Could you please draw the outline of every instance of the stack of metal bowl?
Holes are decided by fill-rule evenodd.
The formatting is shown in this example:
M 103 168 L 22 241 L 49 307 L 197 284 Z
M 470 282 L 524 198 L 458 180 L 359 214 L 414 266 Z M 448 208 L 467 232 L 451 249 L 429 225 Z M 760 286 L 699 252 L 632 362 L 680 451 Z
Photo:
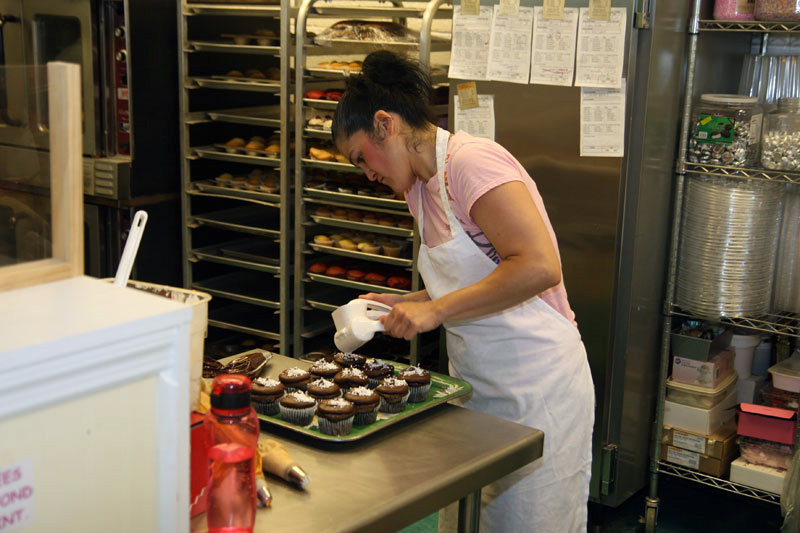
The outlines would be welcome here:
M 768 313 L 770 309 L 777 243 L 781 217 L 783 184 L 771 182 L 707 176 L 689 176 L 686 182 L 678 261 L 676 303 L 683 309 L 704 317 L 757 317 Z
M 800 189 L 797 185 L 787 184 L 786 187 L 782 226 L 779 234 L 773 305 L 774 310 L 795 313 L 800 313 Z

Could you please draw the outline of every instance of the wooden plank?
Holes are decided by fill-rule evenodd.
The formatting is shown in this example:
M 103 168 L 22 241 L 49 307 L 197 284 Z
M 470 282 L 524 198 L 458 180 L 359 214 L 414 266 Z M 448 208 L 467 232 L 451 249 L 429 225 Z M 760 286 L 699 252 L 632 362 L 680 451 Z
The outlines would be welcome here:
M 21 263 L 0 268 L 0 291 L 23 287 L 83 275 L 84 263 L 82 173 L 81 88 L 79 65 L 62 62 L 53 62 L 47 64 L 48 82 L 48 98 L 50 127 L 51 211 L 52 255 L 50 259 Z

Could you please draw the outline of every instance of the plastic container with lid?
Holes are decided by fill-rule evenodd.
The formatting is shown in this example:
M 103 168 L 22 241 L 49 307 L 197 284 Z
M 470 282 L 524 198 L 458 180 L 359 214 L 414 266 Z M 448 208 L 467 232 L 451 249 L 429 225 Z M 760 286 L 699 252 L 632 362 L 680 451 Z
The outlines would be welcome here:
M 773 386 L 778 389 L 793 392 L 800 392 L 800 356 L 795 355 L 776 364 L 769 368 L 769 372 L 772 374 Z
M 711 388 L 674 381 L 670 378 L 667 380 L 666 399 L 673 402 L 704 409 L 710 409 L 722 401 L 730 392 L 735 386 L 738 377 L 736 373 L 732 373 L 715 388 Z
M 740 21 L 754 21 L 754 0 L 715 0 L 713 12 L 713 18 L 717 20 Z
M 731 94 L 703 94 L 694 106 L 692 115 L 693 131 L 689 142 L 688 157 L 689 162 L 727 166 L 742 167 L 754 165 L 758 159 L 763 114 L 756 97 Z
M 778 101 L 778 108 L 765 115 L 761 150 L 761 164 L 765 169 L 786 170 L 794 171 L 800 168 L 800 98 L 783 98 Z
M 800 0 L 755 0 L 754 15 L 756 20 L 765 21 L 795 21 L 800 20 Z
M 800 393 L 787 391 L 776 388 L 770 384 L 765 387 L 761 390 L 762 402 L 763 404 L 771 407 L 775 407 L 783 409 L 796 410 L 800 407 Z
M 749 463 L 786 470 L 790 466 L 793 455 L 793 446 L 752 437 L 742 436 L 736 438 L 740 448 L 742 458 Z

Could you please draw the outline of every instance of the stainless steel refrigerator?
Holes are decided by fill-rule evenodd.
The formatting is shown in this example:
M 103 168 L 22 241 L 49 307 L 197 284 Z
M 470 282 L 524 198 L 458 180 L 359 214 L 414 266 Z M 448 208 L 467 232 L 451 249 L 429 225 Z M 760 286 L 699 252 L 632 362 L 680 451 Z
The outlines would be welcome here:
M 597 398 L 591 500 L 615 507 L 646 485 L 655 400 L 661 332 L 661 318 L 671 209 L 672 181 L 676 149 L 689 3 L 649 0 L 612 0 L 611 6 L 627 8 L 627 32 L 623 76 L 627 80 L 624 158 L 586 157 L 579 156 L 580 112 L 580 88 L 478 81 L 478 94 L 494 94 L 496 140 L 520 160 L 539 188 L 559 242 L 565 284 L 590 360 Z M 587 7 L 587 0 L 566 0 L 565 7 Z M 453 96 L 457 84 L 451 79 L 450 125 L 453 126 Z M 522 6 L 541 6 L 543 2 L 522 0 Z

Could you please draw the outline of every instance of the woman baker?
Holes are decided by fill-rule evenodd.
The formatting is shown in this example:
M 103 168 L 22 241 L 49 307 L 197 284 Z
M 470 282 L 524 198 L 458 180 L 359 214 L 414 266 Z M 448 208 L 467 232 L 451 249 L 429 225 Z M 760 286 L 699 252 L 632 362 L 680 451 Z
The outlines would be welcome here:
M 536 185 L 519 162 L 499 144 L 461 132 L 453 134 L 436 126 L 430 104 L 432 92 L 429 76 L 419 65 L 389 51 L 377 51 L 366 57 L 360 75 L 350 77 L 332 123 L 336 147 L 370 178 L 392 188 L 396 194 L 404 196 L 422 234 L 418 265 L 426 290 L 403 295 L 369 293 L 363 297 L 393 306 L 383 320 L 388 334 L 409 340 L 416 334 L 445 326 L 451 374 L 472 384 L 473 396 L 463 406 L 545 431 L 544 457 L 482 489 L 481 529 L 487 532 L 582 532 L 586 530 L 594 407 L 593 385 L 585 351 L 563 283 L 557 241 Z M 440 513 L 440 530 L 447 530 L 452 513 Z

